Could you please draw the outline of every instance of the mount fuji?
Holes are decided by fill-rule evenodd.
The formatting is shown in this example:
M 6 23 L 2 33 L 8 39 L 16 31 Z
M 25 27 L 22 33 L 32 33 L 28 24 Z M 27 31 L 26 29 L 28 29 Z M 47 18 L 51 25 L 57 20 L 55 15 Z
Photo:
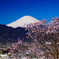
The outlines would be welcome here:
M 22 27 L 26 27 L 27 25 L 27 24 L 39 22 L 40 21 L 31 16 L 23 16 L 23 17 L 9 24 L 6 25 L 9 27 L 14 27 L 12 28 Z

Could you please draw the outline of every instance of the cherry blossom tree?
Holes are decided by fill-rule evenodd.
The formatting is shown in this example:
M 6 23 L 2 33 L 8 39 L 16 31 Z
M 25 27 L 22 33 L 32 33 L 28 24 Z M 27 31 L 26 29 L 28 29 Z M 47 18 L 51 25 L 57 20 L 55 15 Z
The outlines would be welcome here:
M 42 21 L 32 24 L 28 24 L 26 30 L 28 30 L 27 36 L 28 34 L 27 38 L 34 40 L 32 41 L 37 40 L 38 42 L 41 46 L 42 50 L 46 51 L 45 52 L 45 54 L 46 54 L 50 57 L 51 56 L 52 57 L 53 55 L 54 59 L 58 59 L 59 57 L 59 18 L 54 18 L 50 21 L 52 22 L 47 23 L 45 20 L 45 19 Z
M 52 52 L 54 56 L 55 59 L 58 59 L 59 57 L 59 18 L 55 18 L 57 19 L 53 18 L 53 20 L 48 24 L 48 28 L 46 32 L 46 38 L 49 39 L 50 43 L 51 41 L 51 47 L 50 48 L 54 49 L 52 51 L 54 52 Z
M 19 37 L 18 39 L 18 42 L 14 43 L 13 42 L 11 48 L 10 46 L 10 51 L 11 55 L 16 57 L 16 59 L 17 59 L 19 51 L 19 48 L 20 50 L 22 43 L 22 39 L 21 41 Z
M 39 59 L 39 57 L 43 56 L 44 55 L 44 51 L 42 51 L 40 46 L 37 41 L 36 39 L 35 41 L 31 43 L 30 47 L 27 49 L 31 50 L 31 52 L 32 56 L 37 57 Z

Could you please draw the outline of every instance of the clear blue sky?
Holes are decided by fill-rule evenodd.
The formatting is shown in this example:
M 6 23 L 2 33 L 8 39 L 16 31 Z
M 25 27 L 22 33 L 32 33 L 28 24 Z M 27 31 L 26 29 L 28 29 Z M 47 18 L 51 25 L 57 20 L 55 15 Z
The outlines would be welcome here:
M 50 21 L 52 17 L 58 16 L 59 18 L 59 0 L 0 0 L 0 24 L 7 24 L 12 22 L 18 19 L 23 16 L 29 15 L 34 17 L 39 20 L 46 19 L 50 18 Z

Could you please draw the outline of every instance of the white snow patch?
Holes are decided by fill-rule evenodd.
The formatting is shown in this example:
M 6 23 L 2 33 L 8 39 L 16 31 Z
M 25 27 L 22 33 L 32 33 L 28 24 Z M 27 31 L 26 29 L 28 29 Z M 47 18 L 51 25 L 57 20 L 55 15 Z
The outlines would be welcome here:
M 25 16 L 17 20 L 16 21 L 9 24 L 7 26 L 15 28 L 20 27 L 26 27 L 27 25 L 27 24 L 39 22 L 40 21 L 31 16 Z

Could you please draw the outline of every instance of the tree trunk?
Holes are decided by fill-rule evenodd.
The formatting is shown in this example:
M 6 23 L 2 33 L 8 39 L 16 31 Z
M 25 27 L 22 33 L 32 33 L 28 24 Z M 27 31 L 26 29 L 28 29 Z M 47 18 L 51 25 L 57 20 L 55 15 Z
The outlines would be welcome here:
M 57 51 L 57 59 L 58 59 L 58 49 Z

